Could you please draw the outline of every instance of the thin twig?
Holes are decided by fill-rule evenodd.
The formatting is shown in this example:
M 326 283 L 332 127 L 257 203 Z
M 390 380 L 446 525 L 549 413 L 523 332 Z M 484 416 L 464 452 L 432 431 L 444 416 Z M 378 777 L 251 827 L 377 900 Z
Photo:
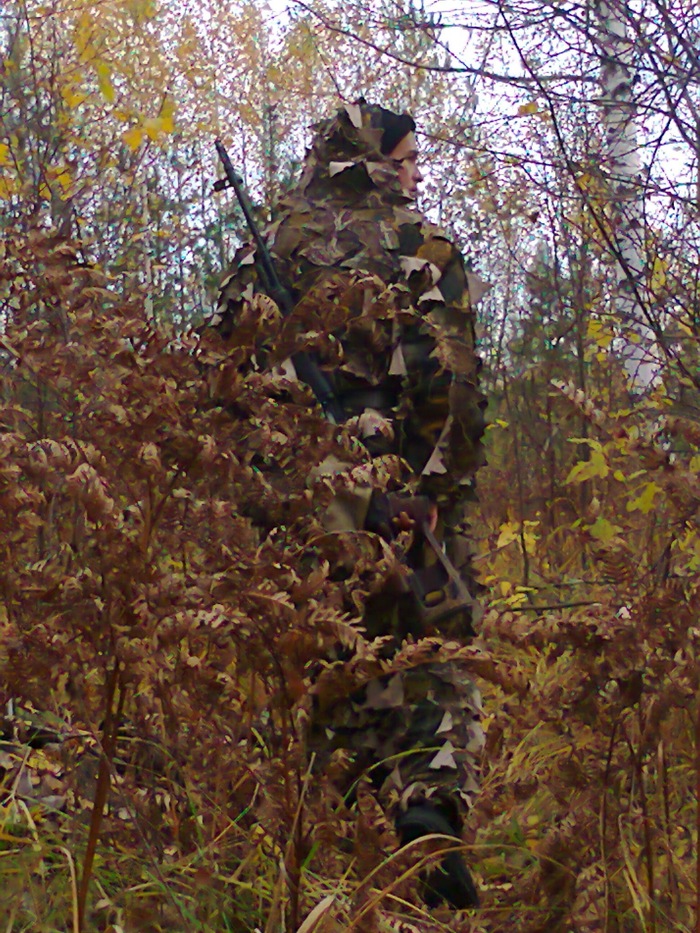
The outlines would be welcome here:
M 577 601 L 566 603 L 551 604 L 536 606 L 506 607 L 506 611 L 513 612 L 531 612 L 540 613 L 562 609 L 574 608 L 584 606 L 601 606 L 604 604 L 599 600 L 591 601 Z M 622 608 L 621 605 L 613 607 L 617 609 Z
M 99 767 L 87 844 L 82 870 L 78 895 L 78 911 L 79 933 L 84 930 L 85 913 L 88 889 L 98 841 L 103 814 L 111 783 L 111 762 L 115 752 L 117 734 L 125 697 L 125 689 L 120 689 L 116 709 L 114 707 L 114 700 L 119 678 L 119 662 L 115 659 L 107 684 L 107 695 L 106 710 Z
M 639 748 L 635 755 L 635 762 L 638 774 L 640 803 L 643 818 L 644 838 L 644 847 L 649 897 L 649 916 L 651 933 L 656 933 L 657 927 L 655 892 L 655 874 L 654 851 L 652 842 L 651 823 L 646 792 L 643 762 L 643 746 L 640 738 Z M 644 734 L 645 727 L 641 696 L 638 705 L 638 725 L 640 737 Z
M 696 833 L 700 833 L 700 704 L 699 702 L 697 713 L 695 733 L 695 748 L 696 758 L 695 767 L 696 789 Z M 695 933 L 700 933 L 700 851 L 696 845 L 696 920 Z M 700 835 L 696 835 L 696 839 L 700 839 Z
M 80 933 L 79 903 L 77 877 L 74 860 L 69 850 L 62 846 L 57 847 L 65 856 L 68 863 L 71 881 L 72 907 L 73 933 Z

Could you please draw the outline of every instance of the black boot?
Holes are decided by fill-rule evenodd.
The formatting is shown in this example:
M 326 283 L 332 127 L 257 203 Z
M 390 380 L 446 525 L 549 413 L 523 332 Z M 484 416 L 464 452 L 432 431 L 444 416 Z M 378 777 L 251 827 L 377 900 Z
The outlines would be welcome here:
M 443 857 L 438 867 L 431 870 L 423 880 L 423 897 L 428 907 L 435 907 L 443 900 L 456 909 L 479 906 L 477 890 L 460 853 L 451 851 Z M 429 804 L 425 803 L 410 807 L 397 818 L 396 827 L 403 845 L 430 834 L 440 834 L 460 838 L 445 816 Z

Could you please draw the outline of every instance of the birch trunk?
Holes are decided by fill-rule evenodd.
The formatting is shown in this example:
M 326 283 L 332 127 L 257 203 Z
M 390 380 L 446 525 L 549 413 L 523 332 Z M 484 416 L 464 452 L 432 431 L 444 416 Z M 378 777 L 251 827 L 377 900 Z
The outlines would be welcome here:
M 644 235 L 644 190 L 641 175 L 641 166 L 635 121 L 636 107 L 632 89 L 633 45 L 628 36 L 626 23 L 614 1 L 593 0 L 593 7 L 597 21 L 601 60 L 600 83 L 602 91 L 600 100 L 605 134 L 605 165 L 609 182 L 613 237 L 615 248 L 615 287 L 614 310 L 621 332 L 621 339 L 617 353 L 628 377 L 631 391 L 644 394 L 657 379 L 660 371 L 661 354 L 654 333 L 647 323 L 645 310 L 641 300 L 645 287 Z

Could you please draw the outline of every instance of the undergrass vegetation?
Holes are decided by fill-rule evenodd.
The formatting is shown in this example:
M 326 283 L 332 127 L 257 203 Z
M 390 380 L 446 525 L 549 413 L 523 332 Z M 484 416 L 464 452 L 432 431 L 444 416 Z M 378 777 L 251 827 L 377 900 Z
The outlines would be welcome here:
M 362 455 L 315 414 L 304 387 L 285 399 L 257 373 L 241 376 L 237 357 L 194 335 L 175 338 L 147 321 L 137 293 L 123 299 L 60 238 L 36 231 L 8 240 L 0 269 L 16 313 L 3 334 L 0 489 L 3 555 L 0 571 L 0 681 L 5 712 L 0 743 L 0 926 L 7 931 L 160 931 L 329 933 L 333 931 L 556 931 L 581 933 L 696 930 L 699 751 L 698 644 L 697 431 L 692 422 L 668 414 L 662 394 L 632 409 L 603 408 L 560 383 L 547 390 L 560 419 L 587 425 L 586 443 L 575 448 L 555 477 L 558 503 L 575 501 L 574 515 L 550 528 L 545 517 L 520 519 L 507 438 L 494 429 L 474 533 L 487 607 L 476 645 L 465 648 L 429 639 L 408 646 L 408 659 L 458 652 L 483 689 L 487 739 L 481 794 L 461 845 L 481 890 L 482 908 L 467 914 L 425 909 L 417 892 L 420 869 L 437 858 L 430 839 L 398 853 L 395 831 L 365 778 L 346 791 L 350 762 L 338 751 L 326 761 L 309 761 L 303 740 L 320 674 L 337 645 L 352 649 L 353 664 L 335 663 L 323 689 L 344 691 L 392 665 L 341 606 L 361 603 L 390 569 L 390 556 L 372 540 L 351 541 L 351 570 L 334 575 L 339 541 L 323 533 L 318 517 L 334 492 L 331 482 L 308 483 L 312 467 L 329 452 Z M 224 384 L 233 403 L 224 410 L 219 399 Z M 596 454 L 577 461 L 582 446 Z

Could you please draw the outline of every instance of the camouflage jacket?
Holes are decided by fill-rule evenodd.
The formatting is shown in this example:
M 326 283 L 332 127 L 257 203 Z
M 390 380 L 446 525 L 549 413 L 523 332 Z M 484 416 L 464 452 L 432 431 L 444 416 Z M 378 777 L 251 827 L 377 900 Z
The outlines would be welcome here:
M 399 184 L 397 164 L 380 154 L 380 131 L 369 126 L 369 105 L 349 104 L 334 117 L 319 123 L 299 185 L 280 203 L 277 221 L 263 234 L 280 276 L 292 293 L 295 311 L 283 321 L 272 301 L 258 293 L 254 245 L 240 248 L 222 285 L 218 309 L 212 323 L 228 344 L 247 347 L 259 366 L 273 367 L 299 350 L 310 351 L 326 371 L 349 419 L 355 419 L 358 432 L 372 455 L 397 454 L 412 468 L 415 490 L 445 501 L 459 500 L 480 462 L 484 403 L 476 385 L 478 363 L 474 343 L 474 315 L 463 256 L 444 232 L 417 212 Z

